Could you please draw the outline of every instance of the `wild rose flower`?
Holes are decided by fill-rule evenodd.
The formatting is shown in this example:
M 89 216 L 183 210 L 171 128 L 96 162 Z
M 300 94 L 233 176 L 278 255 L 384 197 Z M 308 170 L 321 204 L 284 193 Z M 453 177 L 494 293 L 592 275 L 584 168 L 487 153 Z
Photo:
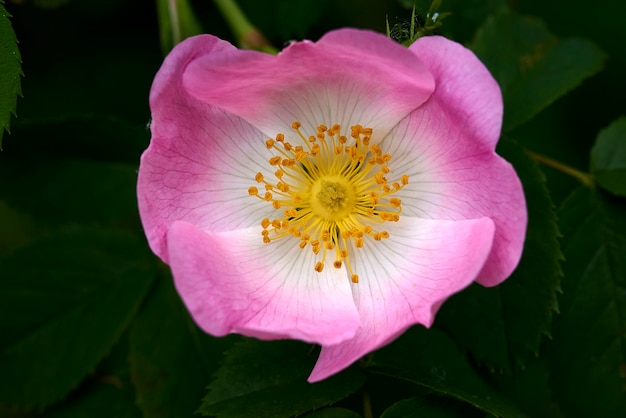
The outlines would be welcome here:
M 317 42 L 294 42 L 277 56 L 239 49 L 209 34 L 188 39 L 173 50 L 157 74 L 150 94 L 152 141 L 141 160 L 138 183 L 139 210 L 151 249 L 171 267 L 177 290 L 199 327 L 216 337 L 234 332 L 267 340 L 291 338 L 322 345 L 321 354 L 309 380 L 318 381 L 340 371 L 364 355 L 388 343 L 414 324 L 432 325 L 436 311 L 447 298 L 475 281 L 490 287 L 506 279 L 518 263 L 523 245 L 527 217 L 522 188 L 512 166 L 493 152 L 501 129 L 502 103 L 499 86 L 474 55 L 460 45 L 440 37 L 424 37 L 407 49 L 379 34 L 345 28 L 327 34 Z

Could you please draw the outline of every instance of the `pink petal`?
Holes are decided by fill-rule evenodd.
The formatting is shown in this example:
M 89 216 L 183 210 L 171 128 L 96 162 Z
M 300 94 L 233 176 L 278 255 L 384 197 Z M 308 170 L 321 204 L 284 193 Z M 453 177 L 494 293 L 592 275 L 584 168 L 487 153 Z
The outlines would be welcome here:
M 171 224 L 178 220 L 183 220 L 213 231 L 224 231 L 257 225 L 264 216 L 270 216 L 274 210 L 268 203 L 248 195 L 247 188 L 256 184 L 254 177 L 259 171 L 269 175 L 271 171 L 266 159 L 271 156 L 264 144 L 265 136 L 241 119 L 201 102 L 187 94 L 182 87 L 181 74 L 186 65 L 198 55 L 210 53 L 217 55 L 234 48 L 227 43 L 211 36 L 199 36 L 181 43 L 166 59 L 153 84 L 150 100 L 153 119 L 151 126 L 152 137 L 150 146 L 142 155 L 137 188 L 139 211 L 149 243 L 154 252 L 167 263 L 168 257 L 166 234 Z
M 527 222 L 527 212 L 522 186 L 512 166 L 496 154 L 494 148 L 499 137 L 502 112 L 502 103 L 498 86 L 482 63 L 468 50 L 460 45 L 439 37 L 427 37 L 419 40 L 411 48 L 429 67 L 435 77 L 437 87 L 431 98 L 396 127 L 384 141 L 384 150 L 394 156 L 391 164 L 395 172 L 409 175 L 409 184 L 402 192 L 402 211 L 410 216 L 456 220 L 489 217 L 494 221 L 496 229 L 492 251 L 477 281 L 486 286 L 496 285 L 506 279 L 518 264 L 522 253 Z
M 319 359 L 309 379 L 312 383 L 321 380 L 347 367 L 364 355 L 390 342 L 414 324 L 431 325 L 437 310 L 448 297 L 469 285 L 481 269 L 489 253 L 493 239 L 494 223 L 488 218 L 460 221 L 440 221 L 403 217 L 395 227 L 389 228 L 390 238 L 377 242 L 369 242 L 363 250 L 364 254 L 354 251 L 354 268 L 359 274 L 359 283 L 352 286 L 355 301 L 363 325 L 353 338 L 339 344 L 323 346 Z
M 293 121 L 301 121 L 305 135 L 315 134 L 315 128 L 320 124 L 339 124 L 346 129 L 356 124 L 374 128 L 374 138 L 385 134 L 401 119 L 424 102 L 433 90 L 433 78 L 413 53 L 382 35 L 370 31 L 343 29 L 328 34 L 316 43 L 306 41 L 293 43 L 277 56 L 251 51 L 234 51 L 224 54 L 206 54 L 191 63 L 184 74 L 184 85 L 191 94 L 209 104 L 217 106 L 243 118 L 271 137 L 280 132 L 287 134 Z
M 215 336 L 222 336 L 229 333 L 238 333 L 263 339 L 276 339 L 291 338 L 324 345 L 337 344 L 352 337 L 360 325 L 360 319 L 353 301 L 345 270 L 326 268 L 320 273 L 314 271 L 314 256 L 312 251 L 298 248 L 299 239 L 290 237 L 283 238 L 274 243 L 264 244 L 261 239 L 261 226 L 227 232 L 203 231 L 186 222 L 176 222 L 172 226 L 168 235 L 169 259 L 177 289 L 193 318 L 204 331 Z
M 442 37 L 432 36 L 418 39 L 409 49 L 425 64 L 435 77 L 436 95 L 432 100 L 445 105 L 446 112 L 455 123 L 462 125 L 465 130 L 471 133 L 476 141 L 483 143 L 493 150 L 500 136 L 502 122 L 503 108 L 501 91 L 497 83 L 485 66 L 472 52 L 456 42 L 450 41 Z

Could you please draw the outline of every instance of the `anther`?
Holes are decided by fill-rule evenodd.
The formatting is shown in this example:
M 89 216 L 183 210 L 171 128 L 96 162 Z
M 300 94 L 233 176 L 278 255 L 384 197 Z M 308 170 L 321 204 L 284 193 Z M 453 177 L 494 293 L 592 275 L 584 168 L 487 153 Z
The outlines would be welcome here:
M 268 160 L 270 164 L 270 165 L 275 166 L 279 165 L 281 162 L 281 157 L 279 156 L 276 156 L 272 157 Z
M 255 187 L 249 187 L 248 190 L 249 195 L 255 196 L 258 195 L 258 189 Z

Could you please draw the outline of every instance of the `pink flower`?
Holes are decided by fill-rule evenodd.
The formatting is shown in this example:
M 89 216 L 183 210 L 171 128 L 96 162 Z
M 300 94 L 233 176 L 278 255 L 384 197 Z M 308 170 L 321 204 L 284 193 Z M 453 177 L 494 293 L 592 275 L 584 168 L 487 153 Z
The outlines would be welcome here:
M 291 338 L 322 345 L 321 354 L 309 380 L 318 381 L 343 369 L 366 354 L 390 342 L 415 323 L 430 326 L 439 307 L 450 296 L 476 281 L 488 287 L 502 282 L 516 268 L 523 246 L 527 216 L 521 184 L 511 165 L 493 152 L 501 129 L 502 103 L 499 86 L 469 49 L 440 37 L 421 38 L 408 49 L 370 31 L 344 29 L 330 32 L 317 42 L 294 42 L 277 56 L 239 49 L 209 34 L 192 38 L 178 45 L 166 59 L 154 82 L 150 96 L 152 141 L 141 160 L 138 183 L 139 212 L 152 250 L 171 267 L 177 289 L 196 323 L 215 337 L 236 333 L 268 340 Z

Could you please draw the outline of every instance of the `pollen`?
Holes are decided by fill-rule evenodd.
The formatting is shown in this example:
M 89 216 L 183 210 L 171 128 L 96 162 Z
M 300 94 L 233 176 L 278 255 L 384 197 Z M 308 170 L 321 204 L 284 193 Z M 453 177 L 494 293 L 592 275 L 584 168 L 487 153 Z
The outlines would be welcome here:
M 312 251 L 315 263 L 310 267 L 319 273 L 323 272 L 327 260 L 336 271 L 344 268 L 351 283 L 359 284 L 359 276 L 352 268 L 355 258 L 370 253 L 363 250 L 366 246 L 374 251 L 378 242 L 391 236 L 382 224 L 390 222 L 398 222 L 402 212 L 402 200 L 395 194 L 409 184 L 409 175 L 401 174 L 398 180 L 391 182 L 387 179 L 395 174 L 389 164 L 393 156 L 384 152 L 383 146 L 372 142 L 374 130 L 357 124 L 350 127 L 346 135 L 339 124 L 319 124 L 313 132 L 303 132 L 302 123 L 295 120 L 291 125 L 292 132 L 277 134 L 275 138 L 263 139 L 260 144 L 270 152 L 267 158 L 268 169 L 265 174 L 258 172 L 253 178 L 260 187 L 250 186 L 247 191 L 249 195 L 268 202 L 277 211 L 274 219 L 264 218 L 260 221 L 262 241 L 267 244 L 284 239 L 295 239 L 293 244 L 303 251 Z M 259 188 L 264 188 L 265 194 L 259 193 Z

